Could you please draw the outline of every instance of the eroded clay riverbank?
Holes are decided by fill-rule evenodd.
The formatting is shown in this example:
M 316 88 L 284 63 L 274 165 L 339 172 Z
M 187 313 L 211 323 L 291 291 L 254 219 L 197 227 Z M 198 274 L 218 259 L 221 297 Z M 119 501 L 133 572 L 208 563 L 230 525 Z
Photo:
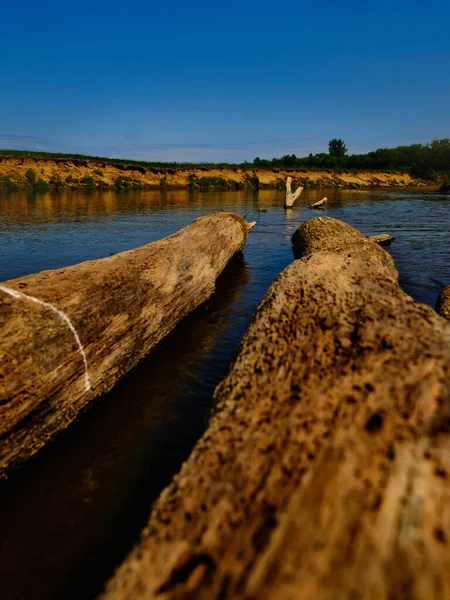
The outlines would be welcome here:
M 404 188 L 429 185 L 437 187 L 437 183 L 414 178 L 406 172 L 360 171 L 305 170 L 300 171 L 277 169 L 249 169 L 212 166 L 195 167 L 179 169 L 147 167 L 126 163 L 120 164 L 81 159 L 16 157 L 0 157 L 0 186 L 7 188 L 65 189 L 88 188 L 180 188 L 187 187 L 195 190 L 204 188 L 255 189 L 267 187 L 276 188 L 283 188 L 287 177 L 291 176 L 295 183 L 310 187 L 332 187 L 346 189 L 369 188 Z

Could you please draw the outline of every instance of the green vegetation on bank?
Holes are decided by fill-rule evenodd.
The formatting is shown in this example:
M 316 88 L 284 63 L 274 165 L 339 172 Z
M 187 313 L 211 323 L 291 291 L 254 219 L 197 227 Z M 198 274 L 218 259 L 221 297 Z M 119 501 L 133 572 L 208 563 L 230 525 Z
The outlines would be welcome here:
M 173 173 L 176 169 L 187 169 L 194 168 L 206 170 L 213 168 L 238 168 L 251 171 L 255 169 L 320 170 L 377 170 L 410 173 L 413 177 L 430 178 L 443 175 L 450 175 L 450 138 L 443 138 L 427 144 L 415 144 L 393 148 L 381 148 L 365 154 L 348 154 L 344 140 L 334 139 L 329 142 L 328 153 L 310 154 L 306 157 L 298 157 L 294 154 L 270 159 L 255 158 L 253 162 L 231 163 L 153 162 L 72 154 L 15 150 L 0 150 L 0 157 L 28 157 L 38 159 L 70 160 L 77 162 L 82 166 L 87 166 L 87 160 L 102 163 L 104 168 L 108 163 L 124 169 L 128 166 L 132 166 L 144 174 L 147 170 L 164 175 Z M 94 172 L 99 175 L 103 172 L 98 169 Z
M 234 190 L 250 188 L 258 189 L 260 186 L 260 182 L 255 169 L 246 173 L 244 179 L 241 181 L 232 180 L 214 176 L 205 176 L 199 177 L 193 174 L 189 174 L 189 188 L 192 189 L 198 188 L 202 189 L 213 188 L 225 188 L 230 190 Z
M 311 154 L 307 157 L 299 158 L 294 154 L 268 160 L 256 158 L 253 163 L 256 168 L 277 168 L 301 170 L 308 169 L 345 170 L 372 170 L 402 172 L 409 172 L 413 177 L 431 178 L 443 175 L 450 175 L 450 138 L 443 138 L 427 144 L 415 144 L 393 148 L 383 148 L 364 154 L 358 154 L 348 155 L 345 144 L 342 140 L 334 139 L 329 142 L 329 153 Z
M 25 176 L 28 182 L 30 187 L 37 190 L 44 191 L 50 189 L 50 184 L 41 178 L 36 178 L 36 175 L 33 169 L 28 169 Z M 55 181 L 51 183 L 56 183 Z

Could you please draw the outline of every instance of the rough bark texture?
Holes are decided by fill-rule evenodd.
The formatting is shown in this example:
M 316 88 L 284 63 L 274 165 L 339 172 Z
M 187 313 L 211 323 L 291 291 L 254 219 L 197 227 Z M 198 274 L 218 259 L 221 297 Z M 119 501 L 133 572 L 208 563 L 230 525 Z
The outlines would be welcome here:
M 367 237 L 368 241 L 379 244 L 381 246 L 386 247 L 390 246 L 394 238 L 389 234 L 382 234 L 378 235 L 370 236 Z
M 133 367 L 190 312 L 210 297 L 214 291 L 216 279 L 232 256 L 245 246 L 248 228 L 243 218 L 231 213 L 222 213 L 201 218 L 172 236 L 128 252 L 54 271 L 48 271 L 2 283 L 0 290 L 0 476 L 5 476 L 8 469 L 36 452 L 54 433 L 68 425 L 82 408 L 96 397 L 110 389 L 119 378 Z
M 428 307 L 416 303 L 399 288 L 392 259 L 382 248 L 365 240 L 359 232 L 334 219 L 318 217 L 302 225 L 294 237 L 306 257 L 290 265 L 272 285 L 258 309 L 231 372 L 216 391 L 217 407 L 209 427 L 178 475 L 157 501 L 141 540 L 107 586 L 104 598 L 109 600 L 172 599 L 358 599 L 425 599 L 450 597 L 450 325 Z
M 440 315 L 449 320 L 450 320 L 450 286 L 446 286 L 440 293 L 437 300 L 436 305 L 436 310 Z

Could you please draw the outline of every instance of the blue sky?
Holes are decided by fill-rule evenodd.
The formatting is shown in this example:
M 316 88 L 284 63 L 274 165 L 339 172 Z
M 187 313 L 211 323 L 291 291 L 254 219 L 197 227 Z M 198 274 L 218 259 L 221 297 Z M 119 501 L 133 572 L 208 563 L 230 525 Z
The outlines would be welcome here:
M 450 1 L 340 1 L 280 2 L 177 0 L 163 2 L 33 1 L 2 5 L 0 92 L 0 148 L 59 151 L 150 160 L 233 161 L 326 151 L 329 139 L 337 137 L 344 139 L 351 153 L 450 136 Z

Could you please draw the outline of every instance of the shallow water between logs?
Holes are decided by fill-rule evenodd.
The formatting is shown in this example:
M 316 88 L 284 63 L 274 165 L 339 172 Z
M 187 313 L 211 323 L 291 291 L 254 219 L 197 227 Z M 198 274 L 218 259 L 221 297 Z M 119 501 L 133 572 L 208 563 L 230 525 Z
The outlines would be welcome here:
M 234 211 L 257 223 L 242 254 L 231 262 L 218 280 L 216 294 L 173 332 L 154 352 L 29 464 L 0 485 L 0 571 L 3 598 L 20 599 L 93 598 L 139 536 L 155 498 L 172 477 L 206 427 L 215 386 L 223 378 L 252 314 L 271 282 L 293 259 L 290 239 L 297 226 L 306 219 L 323 214 L 343 219 L 366 235 L 389 233 L 396 238 L 390 247 L 404 290 L 416 299 L 433 306 L 441 287 L 450 284 L 450 196 L 421 191 L 348 191 L 316 190 L 303 192 L 293 211 L 283 211 L 284 193 L 270 190 L 190 193 L 185 190 L 125 192 L 75 192 L 55 194 L 0 193 L 0 231 L 2 246 L 0 261 L 0 281 L 45 269 L 52 269 L 126 250 L 171 234 L 199 216 L 219 210 Z M 325 195 L 329 198 L 326 209 L 321 214 L 307 207 Z

